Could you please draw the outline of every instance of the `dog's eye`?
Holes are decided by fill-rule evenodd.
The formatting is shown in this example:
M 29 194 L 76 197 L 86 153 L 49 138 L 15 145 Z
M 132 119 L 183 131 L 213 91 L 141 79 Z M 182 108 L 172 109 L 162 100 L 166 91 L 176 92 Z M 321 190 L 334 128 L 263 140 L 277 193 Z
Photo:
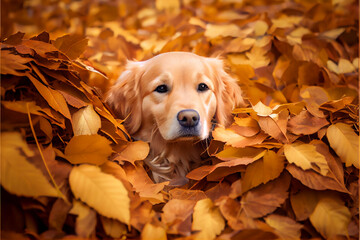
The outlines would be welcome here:
M 200 92 L 206 91 L 210 89 L 209 88 L 205 83 L 201 83 L 198 85 L 198 89 L 196 89 Z
M 159 93 L 164 93 L 168 92 L 168 86 L 164 84 L 157 86 L 158 87 L 154 90 Z

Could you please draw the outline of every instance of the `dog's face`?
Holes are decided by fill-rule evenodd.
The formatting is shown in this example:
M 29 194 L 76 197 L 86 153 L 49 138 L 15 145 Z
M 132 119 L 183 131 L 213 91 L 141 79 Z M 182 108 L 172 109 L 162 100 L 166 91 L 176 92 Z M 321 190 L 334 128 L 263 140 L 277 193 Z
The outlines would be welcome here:
M 182 52 L 172 52 L 159 55 L 149 60 L 142 62 L 129 62 L 126 70 L 120 77 L 118 81 L 110 91 L 106 100 L 120 117 L 127 118 L 125 125 L 132 135 L 148 142 L 153 133 L 158 130 L 165 141 L 175 141 L 195 139 L 204 139 L 208 137 L 212 124 L 213 117 L 219 124 L 226 125 L 232 121 L 231 111 L 235 104 L 241 104 L 242 100 L 240 89 L 233 79 L 224 72 L 222 61 L 217 59 L 201 57 L 194 54 Z

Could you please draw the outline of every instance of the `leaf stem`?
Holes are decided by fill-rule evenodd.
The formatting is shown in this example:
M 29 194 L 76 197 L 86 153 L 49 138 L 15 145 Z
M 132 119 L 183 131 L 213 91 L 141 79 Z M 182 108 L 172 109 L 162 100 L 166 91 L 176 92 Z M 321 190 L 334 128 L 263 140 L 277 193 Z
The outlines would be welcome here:
M 46 162 L 42 151 L 36 135 L 31 118 L 29 106 L 29 103 L 26 104 L 27 108 L 27 113 L 31 130 L 36 143 L 38 149 L 43 162 L 46 169 L 55 188 L 59 195 L 65 202 L 69 203 L 69 202 L 66 197 L 60 190 L 53 177 L 50 171 Z

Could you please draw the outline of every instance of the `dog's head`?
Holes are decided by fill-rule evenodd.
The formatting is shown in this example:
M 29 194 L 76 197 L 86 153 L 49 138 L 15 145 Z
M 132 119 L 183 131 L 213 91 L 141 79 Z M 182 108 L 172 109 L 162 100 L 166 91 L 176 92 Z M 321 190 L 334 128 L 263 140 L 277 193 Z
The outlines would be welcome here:
M 140 62 L 129 61 L 125 70 L 121 75 L 116 83 L 110 90 L 107 96 L 107 101 L 118 116 L 125 119 L 125 125 L 130 134 L 142 140 L 148 141 L 153 132 L 158 130 L 164 140 L 169 141 L 196 139 L 204 139 L 208 137 L 211 127 L 213 118 L 220 124 L 225 126 L 233 122 L 231 112 L 234 106 L 243 103 L 240 87 L 236 83 L 223 69 L 223 62 L 218 59 L 201 57 L 191 53 L 177 52 L 161 54 L 146 61 Z

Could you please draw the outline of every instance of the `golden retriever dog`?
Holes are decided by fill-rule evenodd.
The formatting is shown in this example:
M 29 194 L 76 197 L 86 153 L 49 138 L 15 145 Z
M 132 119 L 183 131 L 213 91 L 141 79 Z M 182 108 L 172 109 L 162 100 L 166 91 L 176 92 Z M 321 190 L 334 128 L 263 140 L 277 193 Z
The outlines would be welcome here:
M 118 118 L 125 119 L 124 125 L 133 138 L 148 142 L 150 146 L 150 152 L 145 161 L 152 171 L 154 181 L 158 182 L 169 180 L 171 185 L 181 185 L 187 182 L 185 175 L 191 170 L 191 167 L 199 164 L 201 160 L 200 154 L 205 151 L 201 141 L 208 138 L 214 122 L 220 125 L 227 126 L 231 124 L 233 120 L 231 112 L 234 106 L 244 104 L 240 89 L 235 80 L 224 71 L 222 60 L 215 58 L 208 58 L 185 52 L 171 52 L 158 55 L 146 61 L 128 61 L 126 68 L 115 84 L 107 94 L 106 100 Z

